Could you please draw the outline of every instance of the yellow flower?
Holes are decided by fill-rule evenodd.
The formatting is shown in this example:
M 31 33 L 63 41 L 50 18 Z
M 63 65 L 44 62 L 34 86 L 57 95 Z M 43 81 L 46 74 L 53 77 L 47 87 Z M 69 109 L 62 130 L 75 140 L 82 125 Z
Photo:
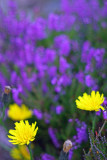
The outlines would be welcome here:
M 104 107 L 101 106 L 102 102 L 103 104 L 104 99 L 104 95 L 102 94 L 101 96 L 97 90 L 96 94 L 94 90 L 93 92 L 92 90 L 91 95 L 89 95 L 85 93 L 84 93 L 82 97 L 80 96 L 79 95 L 78 100 L 76 100 L 77 109 L 78 108 L 83 110 L 94 111 L 98 111 L 100 109 L 104 110 Z
M 29 125 L 29 124 L 28 120 L 24 121 L 26 122 L 24 123 L 23 119 L 22 121 L 18 122 L 20 123 L 16 122 L 15 125 L 15 130 L 9 130 L 10 135 L 7 136 L 12 140 L 10 140 L 8 141 L 15 145 L 17 144 L 22 145 L 27 144 L 27 145 L 32 141 L 34 140 L 37 133 L 38 127 L 37 128 L 36 126 L 36 122 L 34 123 L 31 124 L 33 125 Z M 36 129 L 34 128 L 36 127 Z
M 9 106 L 8 115 L 8 117 L 15 121 L 18 121 L 27 119 L 31 117 L 32 116 L 32 112 L 33 111 L 29 110 L 23 103 L 21 107 L 16 104 L 13 104 Z
M 22 146 L 18 146 L 18 148 L 12 148 L 11 152 L 10 153 L 11 157 L 16 160 L 30 160 L 30 156 L 27 146 L 23 145 Z

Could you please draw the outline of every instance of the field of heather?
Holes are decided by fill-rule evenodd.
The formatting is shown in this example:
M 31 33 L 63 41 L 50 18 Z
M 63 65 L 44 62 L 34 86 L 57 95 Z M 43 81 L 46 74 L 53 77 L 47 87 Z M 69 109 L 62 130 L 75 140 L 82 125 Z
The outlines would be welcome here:
M 107 160 L 107 0 L 45 0 L 21 0 L 0 0 L 0 160 Z

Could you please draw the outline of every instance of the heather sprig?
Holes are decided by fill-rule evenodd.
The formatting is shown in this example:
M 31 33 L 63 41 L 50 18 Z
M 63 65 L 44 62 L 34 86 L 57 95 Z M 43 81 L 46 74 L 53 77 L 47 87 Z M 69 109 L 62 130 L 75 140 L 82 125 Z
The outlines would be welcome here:
M 90 158 L 90 160 L 94 158 L 95 160 L 96 158 L 102 160 L 106 160 L 107 156 L 107 141 L 105 136 L 101 136 L 101 134 L 96 140 L 96 137 L 95 137 L 93 132 L 91 131 L 89 131 L 89 135 L 91 150 L 90 149 L 91 153 L 89 154 L 90 153 L 86 154 L 85 152 L 85 160 L 89 160 Z

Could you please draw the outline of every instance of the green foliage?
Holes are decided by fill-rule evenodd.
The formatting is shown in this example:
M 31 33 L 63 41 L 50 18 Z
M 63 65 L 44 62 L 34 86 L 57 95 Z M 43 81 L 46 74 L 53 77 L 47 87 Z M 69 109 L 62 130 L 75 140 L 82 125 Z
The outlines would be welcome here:
M 95 137 L 92 131 L 89 131 L 90 146 L 90 149 L 88 153 L 86 154 L 85 152 L 85 160 L 106 160 L 107 158 L 107 140 L 105 136 L 102 137 L 101 135 L 97 138 Z

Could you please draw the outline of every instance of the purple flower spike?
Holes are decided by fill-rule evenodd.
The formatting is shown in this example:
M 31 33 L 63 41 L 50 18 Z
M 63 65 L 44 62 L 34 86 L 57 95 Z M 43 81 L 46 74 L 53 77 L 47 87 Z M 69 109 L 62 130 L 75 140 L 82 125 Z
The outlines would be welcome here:
M 81 83 L 84 83 L 84 78 L 85 76 L 83 72 L 81 71 L 80 71 L 75 75 L 77 76 L 75 76 L 77 80 Z
M 44 120 L 46 124 L 49 124 L 51 119 L 51 115 L 46 112 L 44 114 Z
M 22 92 L 22 87 L 20 85 L 19 88 L 15 89 L 17 88 L 12 89 L 13 97 L 14 101 L 18 104 L 20 105 L 22 102 L 22 101 L 19 97 L 19 93 Z
M 95 85 L 95 81 L 94 80 L 91 76 L 92 75 L 86 75 L 85 80 L 86 85 L 89 87 L 93 87 Z
M 56 148 L 59 148 L 60 146 L 60 145 L 56 136 L 56 130 L 51 127 L 49 128 L 48 129 L 48 133 L 52 141 Z
M 101 110 L 100 110 L 95 113 L 97 114 L 95 115 L 100 116 L 101 112 Z
M 68 121 L 69 123 L 73 122 L 73 119 L 69 119 Z
M 46 153 L 41 155 L 41 160 L 54 160 L 56 159 L 52 156 Z
M 59 69 L 60 73 L 65 73 L 68 68 L 69 68 L 69 64 L 67 63 L 66 59 L 65 59 L 62 57 L 60 57 L 59 64 L 60 64 Z
M 41 120 L 43 116 L 43 114 L 40 110 L 36 109 L 34 109 L 33 111 L 34 115 L 38 118 L 37 119 Z
M 107 98 L 105 96 L 103 104 L 105 106 L 107 106 Z
M 105 111 L 107 110 L 103 111 L 103 116 L 104 120 L 106 120 L 107 122 L 107 111 Z
M 59 49 L 59 54 L 61 55 L 68 56 L 71 48 L 71 43 L 68 37 L 69 36 L 63 35 L 58 35 L 60 36 L 56 36 L 54 40 L 55 46 L 55 47 Z
M 58 114 L 58 115 L 62 113 L 64 110 L 64 108 L 63 107 L 59 105 L 59 106 L 56 107 L 56 114 Z

